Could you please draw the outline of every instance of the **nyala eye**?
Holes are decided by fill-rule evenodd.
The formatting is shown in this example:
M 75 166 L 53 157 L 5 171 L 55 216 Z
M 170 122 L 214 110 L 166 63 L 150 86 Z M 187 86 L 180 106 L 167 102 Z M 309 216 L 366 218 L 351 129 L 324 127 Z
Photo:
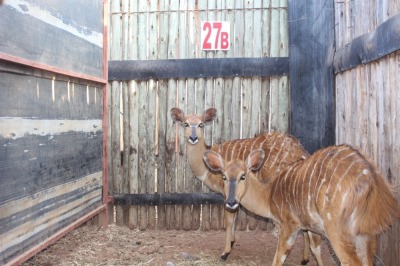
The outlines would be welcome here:
M 245 176 L 246 176 L 244 173 L 242 176 L 241 174 L 240 180 L 245 180 Z
M 198 126 L 201 128 L 204 126 L 203 122 L 202 124 L 201 122 Z
M 222 179 L 225 181 L 226 180 L 226 176 L 224 175 L 222 175 Z
M 184 127 L 189 127 L 189 125 L 186 121 L 184 124 Z

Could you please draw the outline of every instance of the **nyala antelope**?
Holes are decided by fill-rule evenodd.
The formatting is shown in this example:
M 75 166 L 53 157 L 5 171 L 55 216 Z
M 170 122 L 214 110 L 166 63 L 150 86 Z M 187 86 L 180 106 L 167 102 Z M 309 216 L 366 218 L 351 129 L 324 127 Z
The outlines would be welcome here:
M 260 179 L 269 179 L 279 173 L 283 169 L 294 162 L 302 158 L 306 158 L 310 155 L 304 150 L 302 146 L 296 139 L 289 135 L 277 133 L 266 133 L 257 137 L 248 139 L 240 139 L 213 145 L 210 149 L 221 154 L 225 160 L 229 160 L 236 158 L 242 159 L 247 157 L 251 151 L 260 148 L 266 151 L 271 151 L 259 176 Z M 184 134 L 187 141 L 186 150 L 187 158 L 194 175 L 212 190 L 227 196 L 224 189 L 224 182 L 220 174 L 209 171 L 203 160 L 203 153 L 207 150 L 203 135 L 203 126 L 211 123 L 216 117 L 216 109 L 212 108 L 207 109 L 203 115 L 191 114 L 185 116 L 183 111 L 178 108 L 172 108 L 170 112 L 173 121 L 182 124 L 185 129 Z M 226 260 L 235 241 L 235 218 L 236 212 L 232 212 L 230 208 L 224 212 L 226 231 L 226 236 L 224 248 L 221 258 Z M 317 261 L 320 261 L 320 256 L 318 252 L 318 248 L 321 241 L 319 235 L 313 234 L 311 240 L 311 249 L 316 257 Z M 304 240 L 305 244 L 302 264 L 306 264 L 309 259 L 309 240 L 306 233 Z M 241 203 L 246 208 L 253 207 L 245 202 Z
M 299 160 L 290 165 L 278 175 L 270 174 L 270 179 L 261 182 L 254 171 L 259 171 L 269 155 L 262 149 L 254 150 L 248 157 L 246 161 L 237 159 L 226 160 L 219 154 L 213 151 L 205 151 L 204 156 L 205 163 L 213 170 L 222 174 L 225 183 L 226 207 L 234 210 L 241 204 L 245 205 L 248 210 L 260 215 L 271 218 L 279 227 L 279 238 L 277 248 L 272 265 L 282 265 L 290 251 L 299 230 L 308 230 L 326 236 L 342 265 L 373 265 L 373 260 L 377 244 L 377 235 L 389 227 L 399 214 L 399 206 L 391 188 L 374 167 L 360 152 L 348 145 L 327 147 L 318 151 L 308 158 Z

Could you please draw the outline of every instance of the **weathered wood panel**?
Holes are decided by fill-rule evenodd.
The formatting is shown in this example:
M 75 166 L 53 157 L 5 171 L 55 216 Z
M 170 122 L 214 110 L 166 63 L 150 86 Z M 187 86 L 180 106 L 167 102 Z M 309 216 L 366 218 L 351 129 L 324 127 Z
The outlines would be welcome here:
M 103 95 L 99 85 L 89 83 L 41 71 L 37 71 L 10 63 L 0 62 L 0 146 L 0 168 L 2 184 L 0 188 L 0 236 L 2 240 L 0 247 L 0 265 L 38 244 L 92 210 L 100 206 L 102 198 L 102 111 Z
M 399 66 L 400 54 L 398 51 L 368 64 L 363 64 L 351 69 L 337 73 L 335 77 L 336 101 L 336 137 L 335 141 L 337 144 L 346 143 L 351 144 L 359 148 L 377 164 L 383 175 L 395 188 L 395 192 L 400 202 L 400 163 L 398 156 L 400 149 L 400 142 L 397 136 L 400 132 L 400 124 L 398 120 L 400 116 L 400 95 L 398 87 L 400 70 Z M 342 48 L 359 36 L 375 31 L 379 26 L 390 18 L 400 13 L 400 1 L 366 1 L 357 0 L 353 1 L 335 2 L 335 31 L 337 47 Z M 390 230 L 381 236 L 376 259 L 376 265 L 397 265 L 400 260 L 400 221 L 397 221 Z
M 5 1 L 4 5 L 0 8 L 0 53 L 6 54 L 37 62 L 77 73 L 81 73 L 96 77 L 103 78 L 103 39 L 102 28 L 103 30 L 102 14 L 103 10 L 101 1 L 95 1 L 87 2 L 83 6 L 79 0 L 68 1 L 68 2 L 60 0 L 50 1 L 41 0 L 33 2 L 29 1 Z
M 289 17 L 290 55 L 289 59 L 291 88 L 290 86 L 290 98 L 291 104 L 290 133 L 300 140 L 304 147 L 311 153 L 323 147 L 334 144 L 334 100 L 333 69 L 332 65 L 334 52 L 334 10 L 332 1 L 321 1 L 317 0 L 309 1 L 303 1 L 289 0 Z
M 125 128 L 124 134 L 130 134 L 129 138 L 120 138 L 125 142 L 129 139 L 130 145 L 124 144 L 124 155 L 135 158 L 128 167 L 124 166 L 122 177 L 129 177 L 129 184 L 138 185 L 131 193 L 171 193 L 210 192 L 193 175 L 187 162 L 183 130 L 173 123 L 169 114 L 170 108 L 178 106 L 188 113 L 202 113 L 206 108 L 213 107 L 218 108 L 218 120 L 211 126 L 206 128 L 206 142 L 210 145 L 228 140 L 252 136 L 270 130 L 288 131 L 289 124 L 288 112 L 289 108 L 287 77 L 283 79 L 273 73 L 252 77 L 242 77 L 240 73 L 236 76 L 224 77 L 223 75 L 191 76 L 158 76 L 146 82 L 142 79 L 127 81 L 131 84 L 146 84 L 142 86 L 134 85 L 128 100 L 123 99 L 123 104 L 130 101 L 129 118 L 124 118 L 125 123 L 130 120 L 129 125 L 119 125 L 117 120 L 114 126 Z M 245 59 L 279 57 L 279 62 L 288 56 L 287 17 L 287 1 L 211 1 L 159 1 L 157 7 L 150 3 L 131 0 L 128 8 L 118 0 L 112 0 L 111 4 L 112 10 L 110 15 L 112 32 L 109 47 L 112 60 L 126 60 L 122 53 L 127 50 L 129 60 L 150 60 L 143 63 L 157 62 L 152 60 L 220 58 L 229 59 Z M 176 229 L 223 229 L 223 206 L 206 204 L 201 206 L 156 206 L 157 214 L 157 228 Z M 231 49 L 227 51 L 201 51 L 200 26 L 204 20 L 226 20 L 231 22 Z M 248 229 L 248 220 L 251 220 L 250 229 L 266 226 L 265 221 L 259 223 L 256 218 L 248 218 L 243 210 L 238 222 L 240 230 Z M 151 167 L 144 171 L 139 170 L 141 166 L 140 160 L 145 160 Z M 131 213 L 129 220 L 142 217 L 145 213 Z M 140 147 L 148 148 L 148 154 L 140 154 Z M 273 29 L 278 40 L 271 37 L 272 27 L 279 27 Z M 154 98 L 149 93 L 152 87 L 157 93 Z M 153 223 L 152 219 L 147 211 L 148 223 Z M 274 104 L 271 104 L 271 90 L 274 96 Z M 128 20 L 127 28 L 122 26 Z M 288 75 L 280 71 L 279 75 Z M 122 112 L 121 106 L 116 112 Z

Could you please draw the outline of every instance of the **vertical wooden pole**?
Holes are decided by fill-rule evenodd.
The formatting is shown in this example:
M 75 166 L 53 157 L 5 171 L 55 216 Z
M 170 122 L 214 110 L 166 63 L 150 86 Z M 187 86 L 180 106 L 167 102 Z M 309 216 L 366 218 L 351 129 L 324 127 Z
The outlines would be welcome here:
M 278 108 L 279 117 L 278 126 L 279 130 L 284 132 L 288 132 L 289 126 L 289 95 L 288 76 L 283 76 L 279 77 L 278 84 Z M 278 44 L 279 54 L 280 57 L 289 57 L 288 48 L 288 30 L 287 7 L 287 0 L 280 0 L 279 11 L 279 40 Z
M 122 193 L 123 186 L 121 172 L 120 147 L 121 126 L 120 121 L 120 112 L 121 114 L 120 105 L 120 82 L 113 80 L 111 88 L 111 137 L 112 144 L 111 145 L 112 170 L 113 188 L 113 193 Z M 122 55 L 121 40 L 121 20 L 119 12 L 120 12 L 120 1 L 111 1 L 111 8 L 112 16 L 111 14 L 112 32 L 111 55 L 110 60 L 120 60 Z M 123 224 L 123 210 L 122 206 L 115 206 L 116 212 L 116 224 L 122 226 Z
M 129 119 L 129 150 L 125 156 L 129 156 L 128 170 L 129 186 L 129 193 L 134 194 L 139 193 L 139 172 L 138 167 L 139 160 L 138 156 L 139 142 L 138 128 L 139 114 L 138 87 L 138 82 L 133 80 L 128 83 L 129 88 L 128 89 Z M 138 58 L 138 14 L 133 12 L 138 12 L 137 0 L 129 0 L 129 10 L 130 14 L 129 17 L 128 44 L 129 42 L 128 51 L 128 60 L 134 60 Z M 128 226 L 130 229 L 134 229 L 138 228 L 139 218 L 139 206 L 129 206 L 128 213 Z
M 138 95 L 140 105 L 138 109 L 139 113 L 139 141 L 140 139 L 138 152 L 139 158 L 139 193 L 147 193 L 147 178 L 149 178 L 148 167 L 147 155 L 150 143 L 150 139 L 147 135 L 148 119 L 147 115 L 148 107 L 148 95 L 149 89 L 146 81 L 138 81 Z M 138 25 L 139 29 L 138 34 L 138 60 L 143 60 L 147 59 L 148 52 L 147 33 L 147 1 L 138 1 L 138 8 L 139 15 L 138 20 Z M 139 230 L 145 230 L 148 225 L 148 206 L 140 206 L 139 211 L 140 216 L 139 223 Z
M 157 123 L 157 105 L 156 101 L 157 97 L 157 81 L 151 78 L 148 83 L 148 88 L 149 92 L 148 99 L 147 122 L 148 122 L 147 131 L 147 135 L 149 142 L 147 153 L 147 189 L 147 193 L 151 194 L 155 194 L 156 179 L 155 174 L 156 164 L 156 160 L 155 156 L 156 152 L 156 131 L 158 126 Z M 159 15 L 157 12 L 157 1 L 149 1 L 147 6 L 148 10 L 148 35 L 149 49 L 147 58 L 150 60 L 156 60 L 158 55 L 158 19 Z M 156 206 L 148 206 L 148 229 L 156 229 Z
M 168 118 L 170 114 L 168 107 L 169 100 L 168 95 L 168 80 L 159 80 L 158 92 L 159 106 L 158 111 L 159 117 L 158 140 L 157 173 L 157 192 L 161 194 L 166 191 L 166 180 L 174 171 L 171 164 L 167 159 L 171 158 L 172 154 L 167 154 L 168 149 L 167 148 L 167 131 L 172 125 L 172 123 Z M 168 34 L 169 12 L 160 12 L 159 23 L 159 51 L 158 55 L 159 59 L 164 59 L 168 58 Z M 166 229 L 166 205 L 157 206 L 158 214 L 158 229 Z M 168 1 L 160 1 L 158 9 L 161 11 L 168 11 Z M 168 122 L 171 123 L 169 126 Z
M 262 77 L 261 80 L 261 95 L 260 100 L 261 98 L 260 113 L 260 131 L 265 132 L 270 131 L 269 124 L 269 119 L 271 114 L 269 113 L 270 107 L 270 77 Z M 271 13 L 270 6 L 270 1 L 263 1 L 262 7 L 263 9 L 261 13 L 261 18 L 263 27 L 261 33 L 261 57 L 270 57 L 270 35 L 271 31 L 270 18 Z M 259 228 L 261 225 L 263 222 L 259 223 Z
M 109 129 L 108 116 L 109 111 L 108 104 L 108 85 L 109 84 L 105 83 L 102 88 L 103 92 L 102 119 L 103 142 L 102 153 L 102 162 L 103 184 L 103 194 L 102 203 L 108 205 L 104 208 L 104 212 L 99 213 L 99 227 L 108 228 L 109 212 L 112 208 L 111 204 L 109 204 L 109 173 L 108 169 L 109 165 L 108 163 L 109 143 L 108 145 L 109 140 L 108 127 Z M 108 0 L 103 0 L 103 78 L 108 81 L 108 22 L 109 18 L 108 9 Z
M 166 160 L 167 174 L 166 184 L 167 192 L 176 192 L 176 179 L 178 178 L 176 174 L 177 160 L 177 148 L 176 146 L 178 125 L 173 124 L 173 122 L 170 116 L 168 116 L 167 125 L 169 127 L 167 131 L 167 156 Z M 169 29 L 168 42 L 168 59 L 172 59 L 177 58 L 178 40 L 178 24 L 176 23 L 179 19 L 177 12 L 170 12 L 168 25 Z M 171 108 L 177 106 L 177 81 L 171 78 L 168 82 L 168 113 Z M 167 229 L 175 229 L 175 206 L 169 204 L 166 208 L 167 215 L 166 218 Z M 179 2 L 170 0 L 169 10 L 179 10 Z
M 129 141 L 130 131 L 129 103 L 129 92 L 128 82 L 125 81 L 121 82 L 122 96 L 122 115 L 123 119 L 122 128 L 123 153 L 122 164 L 122 193 L 129 193 L 129 149 L 130 145 Z M 129 28 L 129 6 L 127 1 L 121 1 L 122 23 L 122 56 L 123 60 L 128 60 L 128 55 L 129 47 L 128 40 L 129 36 L 128 32 Z M 123 206 L 124 220 L 124 225 L 128 225 L 129 219 L 129 206 Z
M 198 57 L 198 54 L 196 50 L 197 30 L 201 29 L 196 24 L 197 13 L 196 0 L 189 0 L 188 3 L 187 8 L 189 11 L 187 13 L 187 21 L 188 25 L 187 32 L 187 46 L 188 48 L 187 57 Z M 204 109 L 204 88 L 200 90 L 200 95 L 198 92 L 198 82 L 195 81 L 195 79 L 187 79 L 187 86 L 188 96 L 187 94 L 188 110 L 190 112 L 197 113 L 197 109 Z M 200 225 L 200 216 L 201 206 L 197 205 L 192 206 L 186 206 L 191 209 L 190 217 L 185 218 L 185 213 L 189 213 L 184 209 L 184 220 L 183 229 L 188 230 L 195 230 L 199 229 Z M 185 192 L 201 192 L 201 183 L 193 174 L 187 161 L 186 163 L 185 182 Z M 199 104 L 203 108 L 198 108 Z M 187 160 L 187 154 L 186 157 L 186 162 Z
M 212 107 L 211 106 L 207 106 L 206 101 L 206 95 L 208 92 L 208 88 L 207 86 L 208 82 L 204 79 L 198 79 L 197 94 L 198 92 L 197 101 L 197 108 L 196 113 L 202 114 L 206 108 Z M 202 207 L 201 218 L 202 216 L 201 223 L 201 228 L 204 230 L 209 230 L 211 226 L 210 223 L 211 222 L 210 217 L 210 204 L 203 204 Z M 207 21 L 207 11 L 205 11 L 207 8 L 207 1 L 198 1 L 197 4 L 199 12 L 197 22 L 197 26 L 196 28 L 200 29 L 202 21 Z M 201 50 L 201 43 L 199 38 L 197 42 L 198 44 L 199 50 L 198 52 L 201 58 L 205 58 L 207 56 L 206 52 Z M 202 192 L 205 193 L 211 192 L 209 188 L 202 183 Z M 196 35 L 199 36 L 199 33 Z
M 179 6 L 179 10 L 181 10 L 178 15 L 178 21 L 173 25 L 178 28 L 178 49 L 176 54 L 176 58 L 186 58 L 187 46 L 187 31 L 186 33 L 187 26 L 186 15 L 187 5 L 187 1 L 180 1 Z M 183 136 L 183 131 L 179 129 L 178 134 L 178 139 L 177 146 L 178 144 L 177 161 L 177 175 L 176 184 L 177 192 L 185 192 L 185 170 L 186 166 L 185 145 L 185 140 Z M 188 209 L 188 205 L 183 206 L 178 204 L 175 208 L 175 230 L 183 229 L 184 215 L 187 219 L 190 215 L 190 209 Z M 178 80 L 178 106 L 187 113 L 187 104 L 187 100 L 186 79 L 182 78 Z

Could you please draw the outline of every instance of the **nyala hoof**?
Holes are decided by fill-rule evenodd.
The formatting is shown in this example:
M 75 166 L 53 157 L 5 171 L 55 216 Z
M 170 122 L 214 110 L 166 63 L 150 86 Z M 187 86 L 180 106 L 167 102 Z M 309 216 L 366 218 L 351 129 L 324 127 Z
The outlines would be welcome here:
M 310 260 L 302 260 L 301 263 L 301 265 L 307 265 L 309 261 Z
M 220 259 L 225 261 L 229 255 L 231 253 L 227 253 L 225 254 L 224 254 L 220 257 L 222 258 Z

